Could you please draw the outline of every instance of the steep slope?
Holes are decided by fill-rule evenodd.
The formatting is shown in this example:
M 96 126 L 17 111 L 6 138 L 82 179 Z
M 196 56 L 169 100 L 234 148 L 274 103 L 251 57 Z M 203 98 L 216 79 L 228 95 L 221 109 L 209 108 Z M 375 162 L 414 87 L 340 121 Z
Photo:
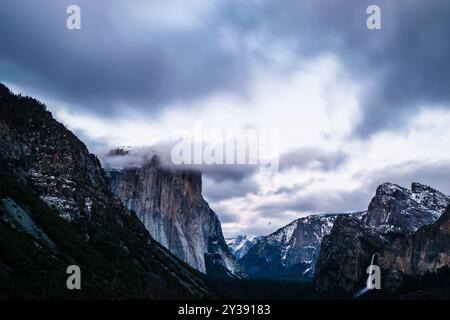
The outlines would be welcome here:
M 244 270 L 250 277 L 259 278 L 283 279 L 296 280 L 311 280 L 314 274 L 316 262 L 320 249 L 320 245 L 323 238 L 330 233 L 337 214 L 328 214 L 324 215 L 313 215 L 303 218 L 298 219 L 284 227 L 265 237 L 261 237 L 253 247 L 239 261 Z M 362 212 L 348 215 L 359 217 L 362 216 Z
M 318 292 L 353 294 L 360 287 L 364 286 L 364 282 L 367 268 L 370 264 L 372 255 L 388 242 L 384 237 L 372 228 L 352 217 L 342 216 L 337 219 L 330 234 L 324 238 L 318 259 L 314 283 Z
M 222 232 L 220 221 L 215 213 L 201 195 L 202 183 L 200 173 L 170 170 L 162 168 L 159 163 L 156 156 L 140 167 L 117 170 L 110 170 L 108 174 L 112 191 L 130 210 L 134 211 L 147 229 L 154 238 L 178 257 L 201 272 L 206 273 L 208 266 L 214 266 L 228 273 L 241 276 L 240 268 L 225 242 Z
M 57 122 L 41 103 L 31 98 L 13 95 L 5 86 L 0 85 L 0 162 L 1 166 L 0 255 L 1 295 L 10 298 L 170 298 L 203 298 L 215 295 L 204 281 L 202 275 L 178 259 L 152 239 L 137 217 L 122 205 L 109 190 L 105 174 L 95 156 L 89 153 L 84 144 L 61 124 Z M 83 289 L 75 292 L 65 289 L 66 267 L 70 264 L 77 264 L 81 267 Z

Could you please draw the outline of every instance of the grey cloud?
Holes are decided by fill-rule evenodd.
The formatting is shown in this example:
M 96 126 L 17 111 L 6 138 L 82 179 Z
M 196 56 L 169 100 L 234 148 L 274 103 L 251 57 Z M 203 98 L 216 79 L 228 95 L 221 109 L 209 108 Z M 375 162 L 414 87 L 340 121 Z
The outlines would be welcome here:
M 299 39 L 299 50 L 307 54 L 315 54 L 320 51 L 329 51 L 337 54 L 351 72 L 354 79 L 363 85 L 363 91 L 360 100 L 363 108 L 362 119 L 355 131 L 358 136 L 365 137 L 384 128 L 395 129 L 405 124 L 410 116 L 420 107 L 446 106 L 450 108 L 450 64 L 446 62 L 450 53 L 450 44 L 447 38 L 450 31 L 450 2 L 444 0 L 428 1 L 415 0 L 409 1 L 398 1 L 380 0 L 375 2 L 347 0 L 333 1 L 321 0 L 317 1 L 286 1 L 284 6 L 273 5 L 268 16 L 267 30 L 278 30 L 278 36 L 283 34 Z M 370 31 L 366 28 L 366 9 L 369 4 L 376 4 L 381 7 L 382 19 L 382 30 Z
M 221 206 L 213 206 L 213 209 L 219 217 L 221 223 L 229 223 L 238 222 L 239 220 L 239 214 L 237 213 L 230 212 L 228 209 L 224 208 Z
M 240 182 L 251 177 L 252 174 L 258 170 L 258 166 L 248 165 L 193 165 L 189 166 L 195 169 L 200 171 L 207 176 L 213 179 L 214 181 L 219 182 L 229 181 Z
M 304 214 L 309 213 L 313 214 L 324 213 L 337 213 L 361 211 L 366 209 L 373 194 L 365 190 L 353 190 L 355 191 L 350 191 L 314 193 L 305 193 L 279 201 L 271 203 L 267 203 L 256 208 L 256 209 L 263 217 L 279 217 L 288 214 L 288 211 L 293 211 Z
M 42 1 L 4 0 L 0 6 L 0 69 L 5 81 L 35 90 L 81 108 L 85 112 L 95 112 L 105 116 L 117 117 L 128 111 L 138 110 L 141 114 L 155 112 L 171 102 L 184 101 L 218 91 L 237 90 L 242 87 L 247 74 L 245 61 L 222 49 L 218 41 L 220 37 L 217 30 L 207 25 L 193 30 L 167 30 L 159 32 L 149 29 L 126 12 L 127 6 L 140 6 L 142 11 L 153 9 L 152 2 L 138 1 L 131 4 L 126 1 L 96 1 L 80 0 L 76 2 L 82 9 L 82 30 L 70 31 L 65 28 L 66 9 L 73 1 Z
M 275 190 L 274 194 L 277 195 L 282 195 L 291 196 L 291 195 L 299 192 L 306 188 L 310 185 L 316 182 L 319 182 L 323 180 L 322 178 L 312 178 L 302 183 L 296 183 L 293 185 L 288 187 L 284 186 L 282 186 Z
M 450 2 L 443 0 L 428 1 L 416 0 L 399 1 L 381 0 L 376 1 L 364 0 L 337 0 L 332 2 L 324 0 L 287 1 L 267 1 L 264 6 L 260 6 L 250 16 L 258 22 L 251 24 L 254 30 L 263 30 L 268 42 L 283 39 L 289 40 L 298 56 L 305 59 L 311 58 L 323 53 L 333 53 L 343 62 L 347 70 L 356 82 L 362 85 L 362 92 L 359 98 L 362 109 L 362 118 L 353 133 L 358 137 L 365 138 L 382 129 L 398 129 L 405 125 L 410 117 L 421 107 L 450 107 L 450 65 L 447 61 L 450 54 L 450 44 L 447 38 L 450 31 Z M 373 3 L 381 7 L 382 30 L 369 31 L 366 26 L 366 8 Z
M 367 189 L 375 190 L 377 186 L 384 182 L 389 182 L 397 184 L 404 187 L 410 188 L 412 182 L 417 182 L 428 185 L 436 189 L 445 194 L 450 195 L 450 163 L 445 162 L 431 163 L 424 163 L 413 161 L 386 167 L 380 170 L 369 172 L 362 172 L 356 175 L 356 178 L 366 181 Z
M 217 213 L 220 219 L 221 223 L 229 223 L 236 222 L 238 221 L 238 217 L 236 215 L 232 215 L 227 213 L 222 212 L 218 212 L 220 213 Z
M 280 171 L 287 170 L 292 168 L 307 169 L 314 169 L 327 171 L 332 170 L 337 168 L 343 164 L 347 158 L 347 155 L 342 152 L 329 152 L 313 147 L 305 147 L 292 150 L 285 153 L 280 156 Z
M 274 194 L 276 195 L 289 194 L 293 193 L 298 191 L 299 189 L 297 185 L 291 187 L 287 187 L 283 186 L 275 190 Z
M 206 199 L 213 202 L 228 199 L 239 197 L 244 197 L 249 194 L 257 194 L 259 191 L 259 186 L 255 181 L 251 179 L 247 179 L 238 181 L 234 180 L 227 180 L 217 181 L 205 174 L 205 178 L 203 184 L 203 192 Z

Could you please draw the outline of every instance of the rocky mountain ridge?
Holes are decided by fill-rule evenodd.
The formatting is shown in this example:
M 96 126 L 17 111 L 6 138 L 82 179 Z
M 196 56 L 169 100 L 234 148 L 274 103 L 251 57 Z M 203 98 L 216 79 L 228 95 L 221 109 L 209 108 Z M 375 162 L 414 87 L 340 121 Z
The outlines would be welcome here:
M 382 267 L 387 270 L 395 270 L 407 275 L 422 276 L 428 273 L 436 273 L 442 268 L 450 266 L 450 207 L 448 207 L 444 213 L 433 224 L 424 226 L 413 234 L 396 239 L 383 248 L 379 255 L 379 262 Z

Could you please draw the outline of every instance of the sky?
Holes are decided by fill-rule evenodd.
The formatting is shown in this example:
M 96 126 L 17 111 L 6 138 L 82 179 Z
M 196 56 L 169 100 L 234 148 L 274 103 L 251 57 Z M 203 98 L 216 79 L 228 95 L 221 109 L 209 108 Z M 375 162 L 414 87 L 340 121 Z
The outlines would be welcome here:
M 220 130 L 253 128 L 276 130 L 279 134 L 279 170 L 267 175 L 257 166 L 201 165 L 196 168 L 203 172 L 203 194 L 221 220 L 225 236 L 268 234 L 297 218 L 311 214 L 365 210 L 380 183 L 389 181 L 407 187 L 415 180 L 450 194 L 450 40 L 450 2 L 446 0 L 335 0 L 202 0 L 134 1 L 42 0 L 36 1 L 2 0 L 0 6 L 0 81 L 16 92 L 35 97 L 44 102 L 55 117 L 73 131 L 107 166 L 106 151 L 118 146 L 135 147 L 140 153 L 144 145 L 166 153 L 176 131 L 193 129 L 195 123 L 201 123 L 205 130 Z M 81 10 L 81 30 L 70 30 L 66 28 L 67 6 L 77 4 Z M 381 8 L 381 30 L 369 30 L 366 25 L 367 8 L 372 3 Z

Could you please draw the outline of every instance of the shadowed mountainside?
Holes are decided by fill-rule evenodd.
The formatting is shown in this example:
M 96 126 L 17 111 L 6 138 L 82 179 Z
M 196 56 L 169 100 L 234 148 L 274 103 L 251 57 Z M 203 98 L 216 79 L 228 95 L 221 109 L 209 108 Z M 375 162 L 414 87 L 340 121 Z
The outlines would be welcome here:
M 151 238 L 148 232 L 136 216 L 121 204 L 109 190 L 105 174 L 97 158 L 89 152 L 84 144 L 45 110 L 45 106 L 34 99 L 13 94 L 4 86 L 0 84 L 0 176 L 1 180 L 0 233 L 0 297 L 13 299 L 19 298 L 210 298 L 216 295 L 207 284 L 204 276 L 177 258 Z M 82 271 L 82 290 L 69 291 L 66 287 L 66 267 L 72 264 L 79 265 Z

